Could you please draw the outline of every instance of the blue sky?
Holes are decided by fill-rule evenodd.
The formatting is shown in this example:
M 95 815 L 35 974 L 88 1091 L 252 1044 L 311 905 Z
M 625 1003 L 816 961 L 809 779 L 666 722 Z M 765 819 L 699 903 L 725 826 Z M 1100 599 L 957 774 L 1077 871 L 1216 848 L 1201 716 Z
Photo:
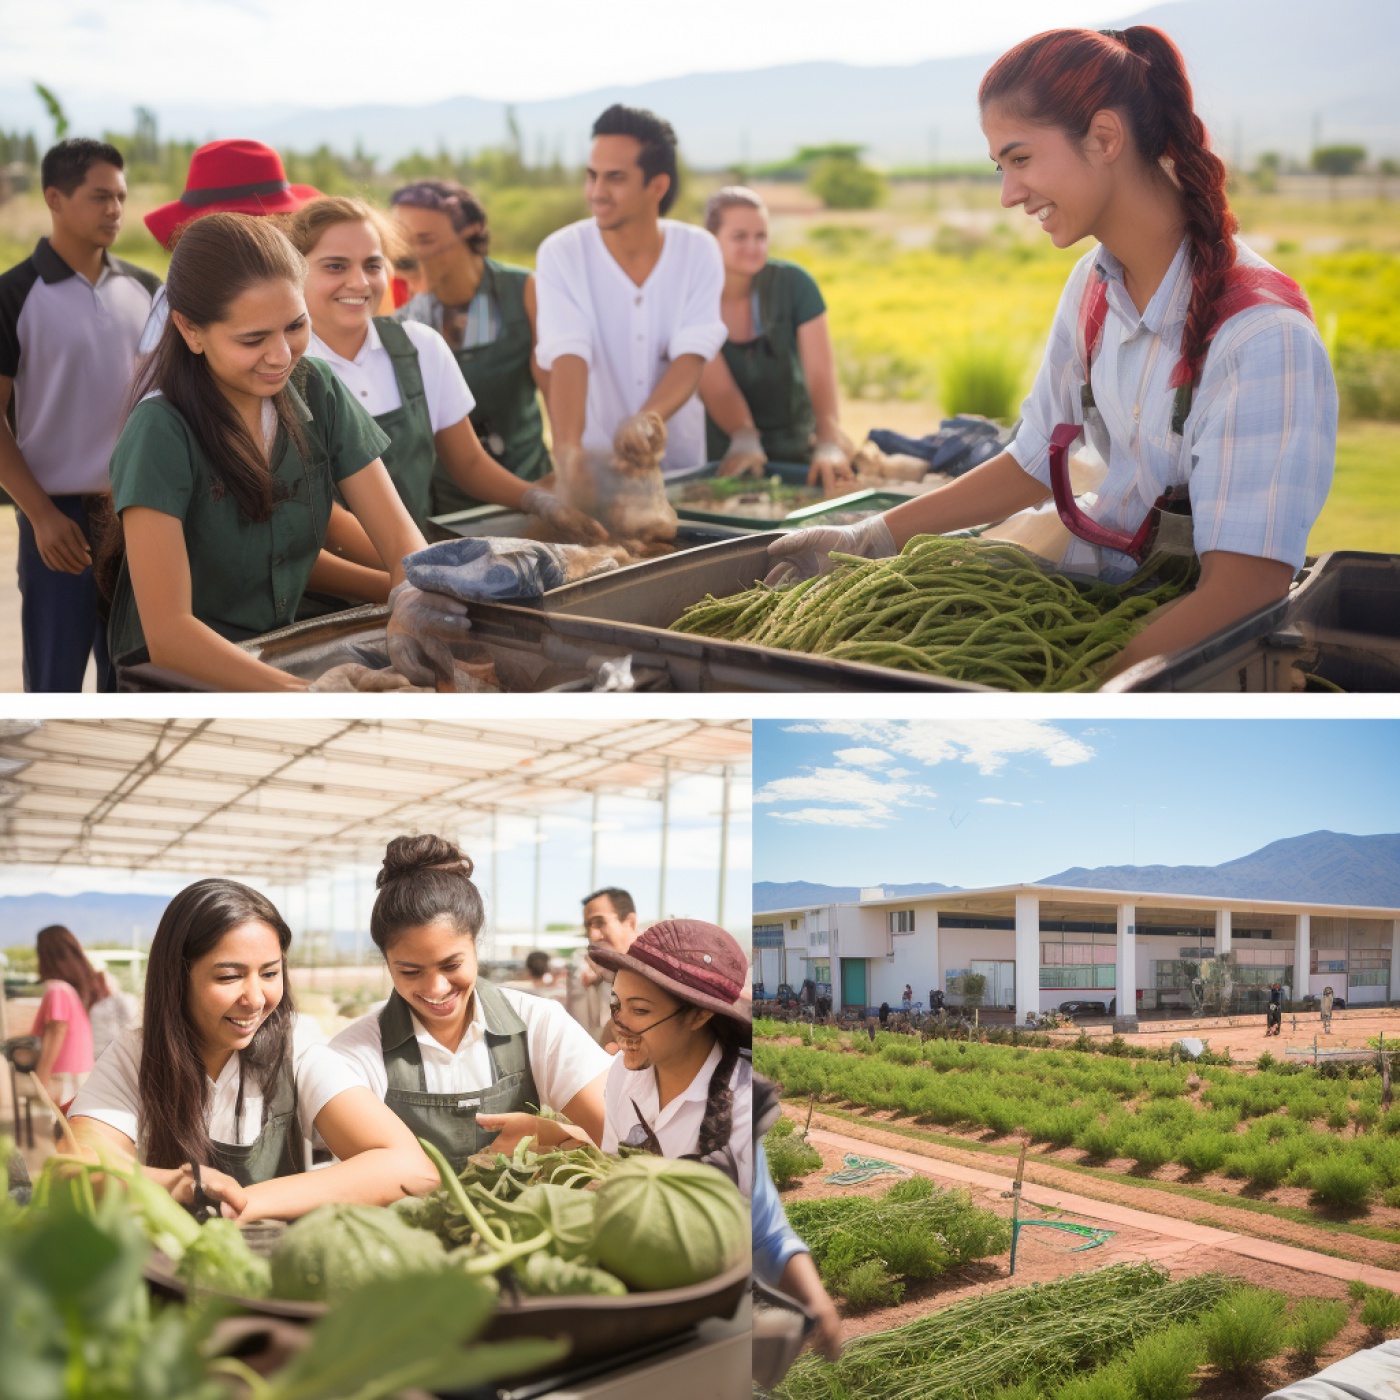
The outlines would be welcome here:
M 929 881 L 976 887 L 1038 879 L 1075 865 L 1220 864 L 1280 839 L 1322 829 L 1361 835 L 1400 831 L 1400 721 L 1059 721 L 993 719 L 937 721 L 757 721 L 754 738 L 754 879 L 852 885 Z

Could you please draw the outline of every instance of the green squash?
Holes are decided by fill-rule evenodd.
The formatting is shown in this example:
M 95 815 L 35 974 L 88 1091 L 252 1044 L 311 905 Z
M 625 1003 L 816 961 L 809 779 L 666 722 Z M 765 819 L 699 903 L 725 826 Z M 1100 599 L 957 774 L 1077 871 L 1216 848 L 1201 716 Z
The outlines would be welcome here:
M 194 1291 L 214 1292 L 252 1298 L 264 1298 L 269 1294 L 271 1283 L 268 1261 L 252 1253 L 237 1224 L 231 1219 L 215 1218 L 204 1224 L 195 1238 L 186 1248 L 176 1267 L 176 1274 Z
M 637 1154 L 624 1160 L 595 1191 L 595 1235 L 592 1258 L 636 1291 L 684 1287 L 713 1278 L 748 1258 L 751 1244 L 751 1207 L 737 1188 L 719 1169 L 700 1162 Z
M 280 1239 L 271 1261 L 272 1296 L 286 1300 L 337 1302 L 363 1284 L 407 1274 L 438 1271 L 444 1266 L 443 1246 L 433 1234 L 409 1225 L 390 1208 L 362 1205 L 324 1205 L 291 1224 Z

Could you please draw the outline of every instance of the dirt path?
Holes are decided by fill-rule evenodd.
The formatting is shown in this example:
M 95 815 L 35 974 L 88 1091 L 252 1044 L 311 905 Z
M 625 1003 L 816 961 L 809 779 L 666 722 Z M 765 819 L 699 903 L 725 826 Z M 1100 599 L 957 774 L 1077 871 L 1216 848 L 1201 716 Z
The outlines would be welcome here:
M 1210 1203 L 1139 1185 L 1126 1178 L 1111 1179 L 1066 1170 L 1032 1155 L 1027 1160 L 1025 1182 L 1072 1194 L 1099 1203 L 1207 1227 L 1233 1235 L 1332 1256 L 1380 1271 L 1400 1271 L 1400 1246 L 1226 1205 Z M 818 1111 L 813 1118 L 813 1127 L 838 1136 L 947 1163 L 1009 1181 L 1015 1173 L 1014 1157 L 962 1150 L 944 1144 L 889 1131 L 871 1122 L 854 1122 Z M 800 1123 L 805 1121 L 806 1110 L 793 1107 L 788 1114 Z

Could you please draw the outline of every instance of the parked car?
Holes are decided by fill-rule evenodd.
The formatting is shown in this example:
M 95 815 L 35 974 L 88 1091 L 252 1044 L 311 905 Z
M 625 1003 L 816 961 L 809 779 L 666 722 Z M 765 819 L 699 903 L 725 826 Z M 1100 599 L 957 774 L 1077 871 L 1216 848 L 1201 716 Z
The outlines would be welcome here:
M 1079 1000 L 1069 1000 L 1059 1004 L 1058 1010 L 1064 1015 L 1073 1017 L 1104 1016 L 1111 1014 L 1108 1007 L 1101 1001 Z

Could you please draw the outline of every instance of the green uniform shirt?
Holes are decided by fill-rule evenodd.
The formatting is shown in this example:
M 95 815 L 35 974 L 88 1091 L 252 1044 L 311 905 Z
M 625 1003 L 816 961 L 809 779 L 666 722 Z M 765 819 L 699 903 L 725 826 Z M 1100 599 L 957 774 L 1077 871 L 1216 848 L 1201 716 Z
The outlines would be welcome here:
M 825 313 L 826 305 L 816 282 L 806 270 L 793 263 L 770 258 L 753 282 L 754 338 L 744 343 L 728 340 L 720 351 L 748 405 L 770 461 L 805 462 L 812 456 L 816 423 L 798 349 L 797 328 Z M 707 454 L 710 460 L 721 458 L 728 445 L 728 436 L 707 416 Z
M 304 461 L 281 429 L 272 451 L 273 473 L 284 494 L 265 523 L 244 517 L 231 494 L 214 494 L 210 467 L 194 435 L 179 411 L 161 396 L 146 399 L 135 408 L 120 435 L 110 466 L 115 510 L 143 505 L 182 521 L 191 577 L 194 616 L 229 640 L 242 640 L 290 625 L 326 535 L 334 486 L 382 456 L 390 440 L 356 402 L 324 362 L 305 358 L 294 374 L 290 393 L 307 441 L 309 461 Z M 124 562 L 112 604 L 109 637 L 114 659 L 144 646 L 144 638 L 127 569 Z

